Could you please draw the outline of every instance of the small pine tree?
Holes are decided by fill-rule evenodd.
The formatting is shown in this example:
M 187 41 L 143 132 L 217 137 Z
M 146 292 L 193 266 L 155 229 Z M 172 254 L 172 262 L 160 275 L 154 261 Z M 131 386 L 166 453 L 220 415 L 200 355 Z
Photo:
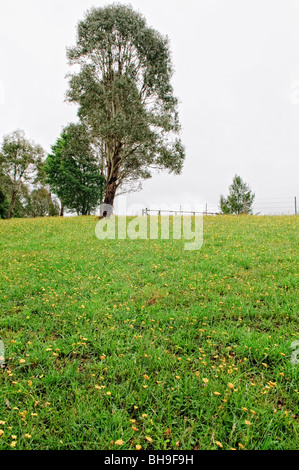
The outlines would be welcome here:
M 252 192 L 248 184 L 244 182 L 240 176 L 235 175 L 233 182 L 229 188 L 229 194 L 226 199 L 222 194 L 220 200 L 220 209 L 223 214 L 252 214 L 252 206 L 255 196 Z

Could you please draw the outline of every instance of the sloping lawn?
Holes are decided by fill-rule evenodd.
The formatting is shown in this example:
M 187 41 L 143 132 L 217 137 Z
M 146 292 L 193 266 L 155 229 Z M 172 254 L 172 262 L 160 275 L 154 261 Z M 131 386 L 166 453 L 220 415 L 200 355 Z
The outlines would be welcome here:
M 204 246 L 198 251 L 184 251 L 182 240 L 98 240 L 95 235 L 96 217 L 35 219 L 0 221 L 0 338 L 5 346 L 5 369 L 0 369 L 0 449 L 134 449 L 139 445 L 144 449 L 297 449 L 299 445 L 299 366 L 291 357 L 293 341 L 299 340 L 298 301 L 298 241 L 299 217 L 218 216 L 204 218 Z

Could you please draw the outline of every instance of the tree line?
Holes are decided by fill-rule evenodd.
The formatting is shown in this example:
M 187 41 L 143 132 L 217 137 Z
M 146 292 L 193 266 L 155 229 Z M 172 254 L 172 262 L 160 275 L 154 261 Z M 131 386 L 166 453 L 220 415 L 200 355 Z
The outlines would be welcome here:
M 102 199 L 105 182 L 98 160 L 92 148 L 87 131 L 83 124 L 69 124 L 62 132 L 60 136 L 52 147 L 52 153 L 47 156 L 41 146 L 27 139 L 22 130 L 17 130 L 4 137 L 0 152 L 0 217 L 9 219 L 13 217 L 24 217 L 63 216 L 65 208 L 80 215 L 88 215 L 96 208 Z

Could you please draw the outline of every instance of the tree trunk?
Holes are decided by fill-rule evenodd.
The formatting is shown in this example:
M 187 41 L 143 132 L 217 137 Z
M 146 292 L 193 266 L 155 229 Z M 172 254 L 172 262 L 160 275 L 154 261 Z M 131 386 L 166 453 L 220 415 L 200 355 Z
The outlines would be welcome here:
M 113 171 L 112 175 L 109 180 L 106 184 L 106 189 L 105 194 L 104 203 L 113 207 L 113 205 L 116 193 L 117 187 L 118 172 L 118 168 L 117 168 Z M 109 215 L 111 215 L 112 211 L 108 213 L 108 211 L 104 210 L 102 215 L 100 216 L 106 217 Z
M 116 184 L 113 182 L 109 182 L 106 187 L 106 192 L 104 202 L 104 204 L 108 204 L 112 206 L 113 206 L 115 196 L 116 192 Z
M 61 203 L 61 207 L 60 216 L 63 217 L 64 215 L 64 207 L 63 203 Z
M 12 194 L 12 196 L 10 204 L 7 215 L 7 219 L 11 219 L 12 217 L 13 211 L 17 197 L 18 191 L 15 189 Z

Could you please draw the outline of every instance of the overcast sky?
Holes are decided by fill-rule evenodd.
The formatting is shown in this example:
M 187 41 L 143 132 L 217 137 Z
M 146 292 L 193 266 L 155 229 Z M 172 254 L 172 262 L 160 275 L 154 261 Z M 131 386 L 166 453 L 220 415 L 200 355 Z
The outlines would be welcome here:
M 130 195 L 128 203 L 158 204 L 162 203 L 195 204 L 199 202 L 208 203 L 209 210 L 217 210 L 220 193 L 226 194 L 233 177 L 236 173 L 249 183 L 256 194 L 256 210 L 280 211 L 293 210 L 293 197 L 299 193 L 299 0 L 133 0 L 129 2 L 121 0 L 117 3 L 129 3 L 146 17 L 148 24 L 169 37 L 175 71 L 173 82 L 175 94 L 180 99 L 180 118 L 183 130 L 182 139 L 186 149 L 186 162 L 181 176 L 161 174 L 146 182 L 141 192 Z M 92 6 L 104 6 L 113 2 L 97 0 L 0 0 L 0 138 L 18 128 L 24 129 L 27 137 L 39 143 L 48 151 L 57 138 L 63 126 L 76 119 L 77 106 L 64 103 L 64 96 L 67 86 L 66 74 L 70 71 L 66 57 L 66 47 L 75 44 L 77 22 L 84 17 L 84 12 Z

